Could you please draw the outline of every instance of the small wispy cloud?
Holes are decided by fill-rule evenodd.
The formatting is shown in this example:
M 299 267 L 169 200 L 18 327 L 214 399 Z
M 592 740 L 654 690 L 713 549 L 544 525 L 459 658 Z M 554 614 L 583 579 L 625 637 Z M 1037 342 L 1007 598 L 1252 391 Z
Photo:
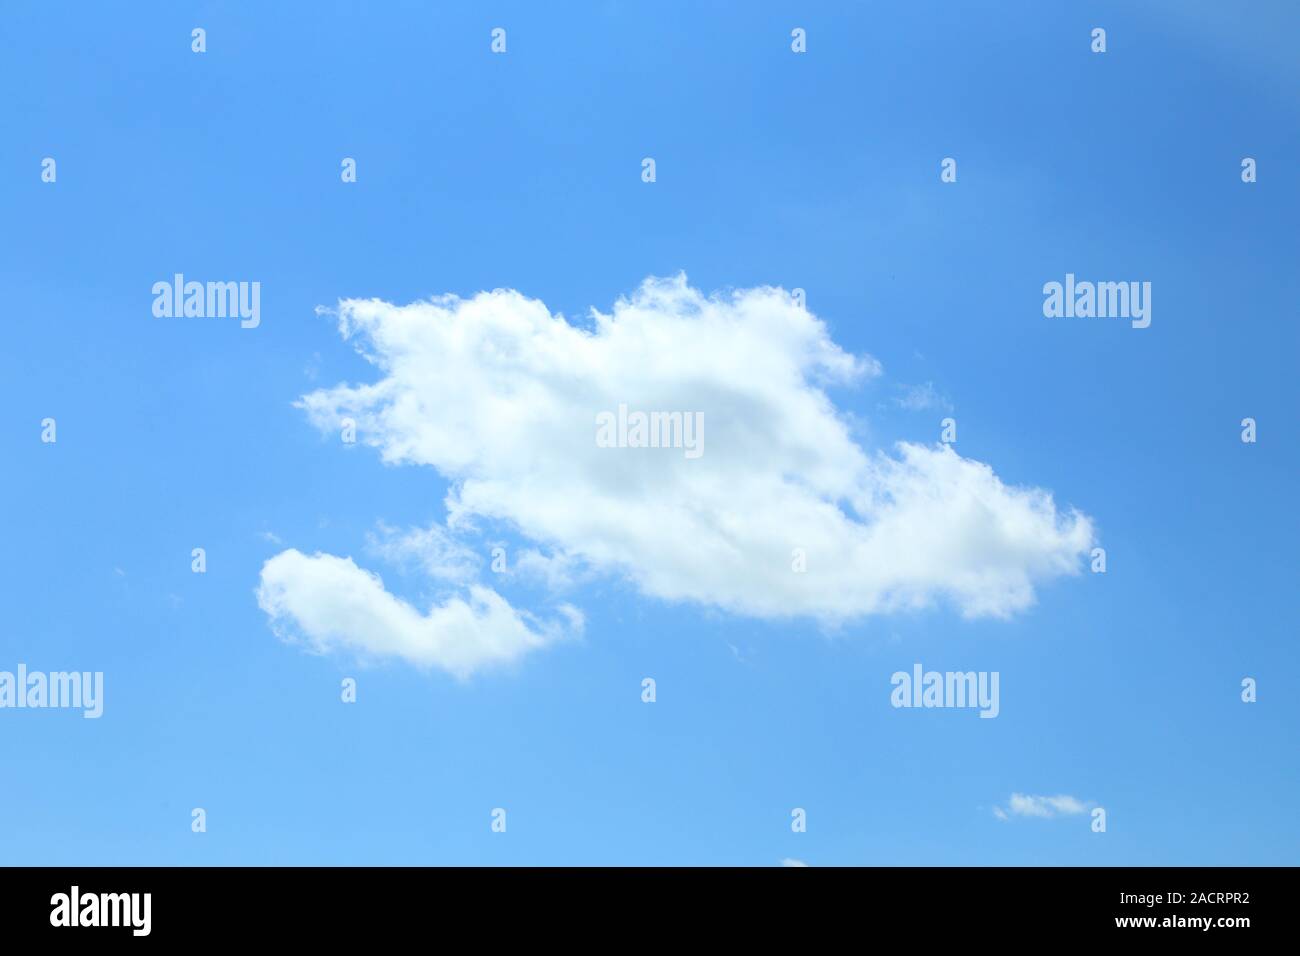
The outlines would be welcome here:
M 785 867 L 808 867 L 809 864 L 801 860 L 790 858 L 785 858 L 781 860 L 780 866 Z
M 953 407 L 951 401 L 936 390 L 932 382 L 927 382 L 922 385 L 906 385 L 900 386 L 900 394 L 894 398 L 894 404 L 908 411 L 940 410 L 951 411 Z
M 1013 793 L 1006 808 L 993 807 L 994 816 L 1001 820 L 1009 820 L 1012 816 L 1019 817 L 1049 818 L 1060 816 L 1079 815 L 1087 812 L 1091 805 L 1073 796 L 1065 795 L 1048 796 Z
M 729 641 L 725 641 L 727 647 L 728 647 L 737 663 L 745 664 L 748 663 L 748 659 L 739 647 Z
M 402 531 L 380 521 L 377 532 L 367 534 L 367 547 L 369 552 L 392 564 L 399 566 L 420 565 L 433 579 L 464 582 L 474 577 L 480 565 L 480 558 L 475 552 L 438 524 Z
M 515 558 L 515 569 L 526 578 L 543 583 L 550 591 L 557 592 L 571 589 L 588 575 L 580 560 L 566 553 L 545 554 L 536 549 L 529 548 L 520 551 Z

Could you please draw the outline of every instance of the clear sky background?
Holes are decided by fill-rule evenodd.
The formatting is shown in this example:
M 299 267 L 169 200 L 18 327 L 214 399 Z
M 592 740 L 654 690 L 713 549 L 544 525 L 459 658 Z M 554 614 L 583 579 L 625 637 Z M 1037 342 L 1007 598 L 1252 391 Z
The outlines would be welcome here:
M 1294 864 L 1300 861 L 1296 615 L 1297 214 L 1300 13 L 1293 3 L 236 3 L 52 4 L 21 1 L 0 10 L 0 274 L 8 304 L 0 367 L 0 669 L 104 671 L 105 713 L 0 710 L 0 862 L 18 864 L 779 864 Z M 319 432 L 293 402 L 316 389 L 377 379 L 317 308 L 351 296 L 398 303 L 510 287 L 577 321 L 655 277 L 685 273 L 694 288 L 799 287 L 839 348 L 880 361 L 882 375 L 827 391 L 865 450 L 938 441 L 941 417 L 958 420 L 958 452 L 1091 517 L 1109 570 L 1040 581 L 1033 605 L 1006 618 L 966 618 L 950 601 L 828 625 L 810 616 L 764 617 L 646 596 L 626 575 L 596 573 L 562 596 L 586 615 L 584 634 L 463 679 L 403 662 L 311 653 L 275 636 L 255 594 L 264 562 L 286 548 L 352 557 L 413 606 L 428 607 L 428 581 L 365 550 L 379 524 L 406 529 L 444 521 L 448 480 L 433 467 L 384 465 L 374 449 Z M 889 676 L 918 662 L 928 669 L 1001 672 L 1001 714 L 891 708 Z M 152 316 L 151 285 L 178 272 L 195 279 L 261 281 L 261 325 Z M 1043 284 L 1065 276 L 1152 282 L 1152 323 L 1043 317 Z M 1088 815 L 997 818 L 1013 794 L 1073 797 L 1107 809 L 1107 833 L 1091 833 Z M 493 584 L 518 608 L 550 600 L 534 583 Z M 475 549 L 524 546 L 507 525 L 486 530 Z M 340 680 L 358 678 L 358 703 L 340 703 Z M 358 183 L 340 183 L 341 158 L 357 158 Z M 940 183 L 941 158 L 958 159 L 958 182 Z M 490 53 L 492 28 L 507 29 L 508 53 Z M 58 443 L 40 443 L 44 417 L 57 418 Z M 508 832 L 490 832 L 492 808 L 507 808 Z M 1240 701 L 1242 678 L 1258 680 L 1258 703 Z M 191 28 L 207 29 L 207 53 L 191 53 Z M 1245 416 L 1258 420 L 1258 443 L 1239 440 Z M 1089 51 L 1094 26 L 1107 29 L 1107 53 Z M 193 547 L 207 549 L 207 574 L 191 573 Z M 1258 160 L 1258 183 L 1240 181 L 1245 156 Z M 207 810 L 208 832 L 190 832 L 193 807 Z M 790 51 L 793 28 L 807 30 L 807 54 Z M 793 807 L 807 810 L 807 833 L 790 831 Z M 40 182 L 45 156 L 57 159 L 57 183 Z M 657 680 L 658 701 L 641 702 L 644 676 Z M 657 182 L 640 180 L 645 156 L 657 160 Z

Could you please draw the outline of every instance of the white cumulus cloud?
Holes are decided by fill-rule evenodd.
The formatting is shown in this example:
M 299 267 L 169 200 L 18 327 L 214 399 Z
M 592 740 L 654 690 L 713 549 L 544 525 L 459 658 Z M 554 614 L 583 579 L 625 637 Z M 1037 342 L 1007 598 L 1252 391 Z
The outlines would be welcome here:
M 315 390 L 299 401 L 312 423 L 331 435 L 344 417 L 357 422 L 357 437 L 389 464 L 428 466 L 449 481 L 446 529 L 388 542 L 393 550 L 427 550 L 429 571 L 462 571 L 471 566 L 448 536 L 476 526 L 479 518 L 507 522 L 529 543 L 521 569 L 559 584 L 596 573 L 622 576 L 652 598 L 693 602 L 759 618 L 806 617 L 832 624 L 872 614 L 948 601 L 967 616 L 1006 616 L 1032 605 L 1037 583 L 1076 572 L 1094 537 L 1088 517 L 1057 505 L 1046 490 L 1004 484 L 988 465 L 960 456 L 949 446 L 905 443 L 889 449 L 863 447 L 827 390 L 861 384 L 882 372 L 874 358 L 847 354 L 831 339 L 827 326 L 781 289 L 766 287 L 705 296 L 680 277 L 648 280 L 606 314 L 593 311 L 588 325 L 576 325 L 516 291 L 504 290 L 397 305 L 375 299 L 341 301 L 336 312 L 340 331 L 375 368 L 374 381 Z M 460 619 L 457 660 L 473 661 L 471 621 L 509 622 L 518 616 L 482 597 L 421 616 L 386 593 L 372 576 L 319 563 L 369 596 L 363 603 L 383 619 L 354 612 L 350 631 L 335 623 L 329 642 L 427 647 L 440 614 Z M 596 441 L 598 415 L 631 409 L 702 416 L 702 455 L 688 457 L 681 448 L 601 447 Z M 498 631 L 483 659 L 522 652 L 542 640 L 522 625 Z M 275 585 L 283 617 L 312 612 L 293 590 L 311 578 L 301 575 Z M 798 551 L 807 571 L 793 571 Z
M 397 657 L 421 667 L 439 667 L 462 678 L 483 667 L 511 662 L 526 653 L 581 629 L 582 618 L 574 609 L 563 607 L 564 620 L 538 623 L 515 610 L 499 595 L 487 587 L 469 586 L 468 598 L 454 597 L 424 613 L 388 592 L 379 576 L 359 568 L 351 559 L 325 554 L 307 555 L 290 548 L 265 562 L 257 595 L 259 605 L 283 638 L 302 641 L 315 652 L 347 651 L 361 658 Z

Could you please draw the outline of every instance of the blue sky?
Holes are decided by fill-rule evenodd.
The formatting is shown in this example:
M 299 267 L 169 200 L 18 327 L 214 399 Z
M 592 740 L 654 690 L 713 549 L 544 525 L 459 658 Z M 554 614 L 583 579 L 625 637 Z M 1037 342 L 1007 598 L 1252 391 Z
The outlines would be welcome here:
M 18 864 L 779 864 L 1296 864 L 1300 846 L 1295 633 L 1296 321 L 1297 12 L 1289 3 L 1252 3 L 1250 17 L 1210 3 L 594 4 L 139 4 L 126 11 L 18 2 L 3 11 L 0 277 L 11 301 L 0 373 L 5 604 L 0 669 L 103 671 L 104 717 L 85 721 L 76 711 L 0 710 L 2 862 Z M 1036 578 L 1031 602 L 1002 616 L 969 617 L 949 598 L 828 623 L 820 613 L 760 614 L 710 600 L 660 598 L 644 582 L 673 559 L 630 550 L 631 569 L 595 568 L 564 592 L 485 568 L 494 543 L 513 557 L 537 542 L 507 516 L 463 539 L 485 561 L 479 580 L 524 612 L 549 617 L 561 601 L 582 611 L 582 632 L 463 678 L 398 657 L 313 652 L 277 636 L 257 594 L 265 563 L 285 550 L 352 558 L 400 600 L 425 611 L 443 586 L 366 546 L 381 525 L 406 531 L 445 522 L 451 476 L 427 464 L 386 464 L 366 441 L 347 447 L 293 404 L 309 392 L 381 378 L 315 307 L 374 297 L 398 307 L 439 295 L 512 288 L 585 327 L 649 277 L 684 274 L 698 291 L 800 287 L 835 347 L 879 362 L 882 373 L 824 387 L 861 449 L 890 456 L 898 440 L 934 447 L 945 415 L 958 421 L 957 454 L 1087 515 L 1108 571 Z M 919 661 L 928 669 L 1000 673 L 1000 716 L 890 706 L 890 675 Z M 179 272 L 198 280 L 261 282 L 261 324 L 152 316 L 152 284 Z M 1152 323 L 1043 317 L 1042 285 L 1065 277 L 1152 282 Z M 1014 795 L 1069 795 L 1108 812 L 1105 834 L 1080 814 L 996 817 Z M 656 359 L 699 361 L 707 343 L 688 338 Z M 899 400 L 928 384 L 937 398 L 919 409 Z M 358 679 L 358 703 L 340 703 L 340 680 Z M 958 182 L 939 182 L 942 158 L 958 160 Z M 357 159 L 358 182 L 340 182 L 341 158 Z M 1241 182 L 1242 157 L 1258 160 L 1258 183 Z M 1240 701 L 1242 678 L 1258 680 L 1258 703 Z M 769 526 L 782 517 L 760 508 L 739 517 Z M 1088 49 L 1095 26 L 1108 30 L 1105 55 Z M 191 52 L 191 28 L 207 29 L 207 53 Z M 507 53 L 490 52 L 492 28 L 507 30 Z M 193 807 L 207 810 L 207 833 L 190 832 Z M 793 28 L 807 30 L 807 54 L 790 51 Z M 207 573 L 191 573 L 192 548 L 206 549 Z M 57 182 L 41 182 L 42 158 L 57 159 Z M 1239 440 L 1246 416 L 1258 421 L 1257 443 Z M 507 833 L 489 829 L 495 807 L 508 810 Z M 57 443 L 40 442 L 45 417 L 57 419 Z M 807 833 L 791 832 L 794 807 L 807 810 Z M 657 680 L 656 703 L 640 700 L 645 676 Z M 642 158 L 656 159 L 656 182 L 641 181 Z

